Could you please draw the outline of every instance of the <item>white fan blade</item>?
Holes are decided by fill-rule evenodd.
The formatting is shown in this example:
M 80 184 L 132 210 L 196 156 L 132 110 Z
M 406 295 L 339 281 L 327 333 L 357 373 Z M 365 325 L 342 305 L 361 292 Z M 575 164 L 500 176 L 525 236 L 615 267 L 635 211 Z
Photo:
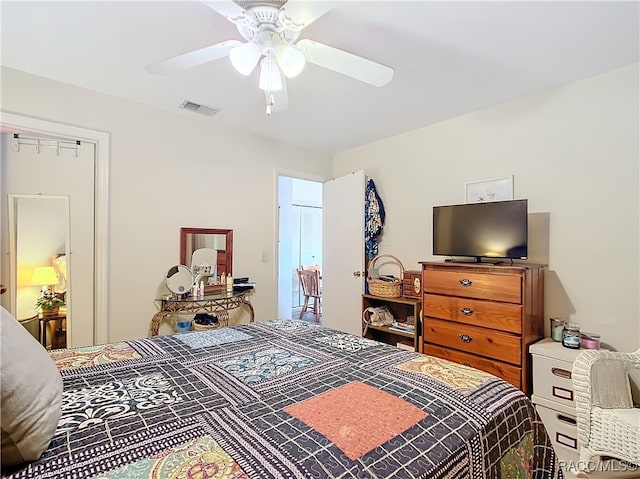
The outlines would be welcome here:
M 280 10 L 292 23 L 301 28 L 305 28 L 313 22 L 325 14 L 337 5 L 337 2 L 317 1 L 310 2 L 308 1 L 301 1 L 289 0 Z
M 288 98 L 287 85 L 285 79 L 283 79 L 282 84 L 282 89 L 274 92 L 265 91 L 265 97 L 266 105 L 271 107 L 271 113 L 277 113 L 285 111 L 288 109 Z M 273 98 L 273 104 L 270 103 Z
M 232 48 L 243 43 L 237 40 L 227 41 L 208 46 L 201 49 L 190 52 L 148 65 L 144 68 L 150 73 L 163 75 L 194 67 L 226 56 Z
M 202 3 L 206 5 L 210 8 L 226 18 L 231 21 L 235 22 L 234 20 L 247 15 L 246 14 L 245 10 L 237 4 L 231 0 L 225 1 L 203 1 Z
M 304 54 L 307 61 L 342 74 L 372 85 L 380 87 L 388 83 L 393 78 L 394 70 L 389 67 L 350 53 L 329 46 L 309 39 L 304 39 L 299 41 L 296 45 Z

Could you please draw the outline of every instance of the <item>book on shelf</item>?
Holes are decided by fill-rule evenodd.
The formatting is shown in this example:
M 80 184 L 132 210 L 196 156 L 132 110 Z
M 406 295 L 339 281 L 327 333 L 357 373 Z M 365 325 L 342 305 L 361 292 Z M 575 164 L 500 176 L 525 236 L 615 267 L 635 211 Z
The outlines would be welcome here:
M 400 349 L 411 351 L 414 351 L 414 347 L 410 345 L 398 342 L 397 342 L 396 346 Z
M 389 329 L 413 334 L 415 331 L 415 326 L 413 325 L 402 322 L 396 322 L 394 321 L 389 327 Z

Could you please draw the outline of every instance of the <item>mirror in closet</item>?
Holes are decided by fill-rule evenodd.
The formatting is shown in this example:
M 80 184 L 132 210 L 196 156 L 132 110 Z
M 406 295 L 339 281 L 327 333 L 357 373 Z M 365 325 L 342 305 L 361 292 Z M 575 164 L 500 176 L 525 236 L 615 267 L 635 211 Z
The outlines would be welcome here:
M 11 309 L 14 315 L 45 347 L 54 349 L 65 347 L 67 343 L 67 324 L 69 320 L 70 296 L 67 291 L 68 273 L 69 202 L 67 196 L 9 194 L 9 233 Z

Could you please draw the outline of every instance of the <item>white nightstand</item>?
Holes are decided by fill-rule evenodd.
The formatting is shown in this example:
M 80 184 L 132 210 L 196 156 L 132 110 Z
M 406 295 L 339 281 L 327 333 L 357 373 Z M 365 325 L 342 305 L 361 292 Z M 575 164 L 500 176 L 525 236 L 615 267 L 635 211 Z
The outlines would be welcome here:
M 571 375 L 573 363 L 581 351 L 567 348 L 548 337 L 528 347 L 532 356 L 533 384 L 532 400 L 546 428 L 557 454 L 558 458 L 565 466 L 574 464 L 579 460 L 575 406 L 575 401 Z

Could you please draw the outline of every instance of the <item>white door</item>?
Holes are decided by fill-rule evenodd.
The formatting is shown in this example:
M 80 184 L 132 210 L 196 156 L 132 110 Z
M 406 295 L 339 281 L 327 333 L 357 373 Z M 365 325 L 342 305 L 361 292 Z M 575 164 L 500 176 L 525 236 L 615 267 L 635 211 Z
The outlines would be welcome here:
M 323 251 L 322 282 L 323 286 L 322 299 L 322 325 L 334 329 L 361 336 L 361 307 L 364 279 L 364 219 L 365 175 L 361 169 L 350 174 L 325 182 L 323 190 Z
M 83 141 L 76 156 L 69 151 L 61 150 L 58 155 L 50 148 L 41 148 L 39 152 L 33 146 L 22 146 L 18 152 L 15 147 L 15 141 L 7 134 L 2 134 L 0 154 L 3 185 L 2 197 L 3 211 L 7 211 L 6 203 L 8 194 L 23 194 L 64 196 L 69 198 L 69 221 L 70 232 L 68 248 L 69 252 L 68 267 L 69 279 L 67 284 L 69 300 L 67 315 L 67 346 L 74 347 L 94 344 L 94 236 L 95 212 L 94 208 L 95 144 Z M 9 230 L 6 215 L 2 215 L 2 228 Z M 46 262 L 35 266 L 45 266 L 50 264 Z M 39 175 L 33 175 L 32 171 L 38 171 Z M 46 235 L 46 227 L 41 234 Z M 25 286 L 19 282 L 18 286 Z

